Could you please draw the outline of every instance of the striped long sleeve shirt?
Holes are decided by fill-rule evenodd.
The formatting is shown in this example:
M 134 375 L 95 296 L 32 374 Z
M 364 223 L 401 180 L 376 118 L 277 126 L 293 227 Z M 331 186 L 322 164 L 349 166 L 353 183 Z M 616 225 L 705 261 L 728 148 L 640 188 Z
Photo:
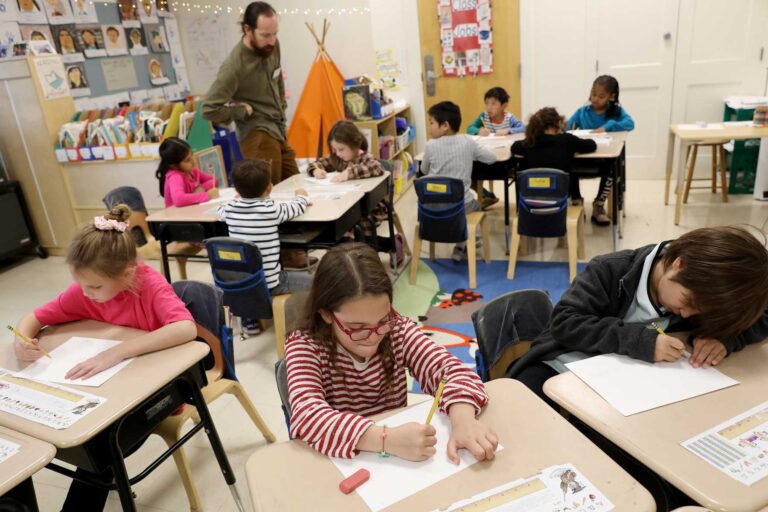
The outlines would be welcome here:
M 476 160 L 488 164 L 496 162 L 497 158 L 493 152 L 479 144 L 467 135 L 457 134 L 453 135 L 447 135 L 428 141 L 423 156 L 421 167 L 423 174 L 445 176 L 461 179 L 464 185 L 465 195 L 465 203 L 471 202 L 475 196 L 470 192 L 473 163 Z
M 462 402 L 472 404 L 478 413 L 488 400 L 483 384 L 478 375 L 442 347 L 433 342 L 408 317 L 397 317 L 397 322 L 390 335 L 395 361 L 395 371 L 391 387 L 384 389 L 384 367 L 378 354 L 363 363 L 357 362 L 339 345 L 335 364 L 344 374 L 332 370 L 329 363 L 330 352 L 304 332 L 294 331 L 286 342 L 287 380 L 292 413 L 291 422 L 291 435 L 303 440 L 319 452 L 329 456 L 351 458 L 357 454 L 355 447 L 364 433 L 374 422 L 367 417 L 407 405 L 407 396 L 405 368 L 409 369 L 426 393 L 434 395 L 442 378 L 448 377 L 439 405 L 439 410 L 445 413 L 452 404 Z
M 279 261 L 280 255 L 280 244 L 278 232 L 278 225 L 304 213 L 309 203 L 307 197 L 297 196 L 293 200 L 277 202 L 269 198 L 238 199 L 219 206 L 218 213 L 221 219 L 226 222 L 230 236 L 236 238 L 254 242 L 258 247 L 262 257 L 264 271 L 268 287 L 271 289 L 279 285 L 279 275 L 282 269 Z

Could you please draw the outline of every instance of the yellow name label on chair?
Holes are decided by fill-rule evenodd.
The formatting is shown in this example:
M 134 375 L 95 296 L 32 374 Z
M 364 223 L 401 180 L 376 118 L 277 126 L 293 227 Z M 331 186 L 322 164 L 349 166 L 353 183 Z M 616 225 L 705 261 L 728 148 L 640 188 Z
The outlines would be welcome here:
M 242 257 L 240 253 L 236 251 L 217 250 L 219 251 L 217 252 L 219 260 L 236 261 L 241 261 Z
M 447 191 L 447 185 L 445 184 L 433 183 L 427 183 L 426 186 L 426 191 L 430 192 L 441 193 L 446 193 Z
M 528 179 L 528 186 L 531 188 L 551 188 L 551 177 L 532 177 Z

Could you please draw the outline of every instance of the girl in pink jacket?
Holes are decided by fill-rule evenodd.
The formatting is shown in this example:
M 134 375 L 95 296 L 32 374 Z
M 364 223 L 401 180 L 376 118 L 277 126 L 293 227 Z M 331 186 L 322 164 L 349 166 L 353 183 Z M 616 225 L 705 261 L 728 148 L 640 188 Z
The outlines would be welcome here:
M 160 194 L 165 198 L 165 207 L 173 206 L 180 207 L 202 203 L 219 196 L 216 179 L 195 167 L 194 155 L 191 146 L 185 141 L 176 137 L 169 137 L 161 143 L 159 150 L 161 161 L 156 173 L 159 183 Z

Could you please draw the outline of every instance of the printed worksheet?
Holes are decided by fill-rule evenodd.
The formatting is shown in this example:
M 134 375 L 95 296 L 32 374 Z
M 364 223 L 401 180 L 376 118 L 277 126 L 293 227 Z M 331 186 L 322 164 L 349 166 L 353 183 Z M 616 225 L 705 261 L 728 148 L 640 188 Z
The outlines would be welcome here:
M 6 460 L 17 453 L 20 449 L 20 445 L 2 438 L 0 438 L 0 464 Z
M 453 504 L 446 509 L 436 510 L 432 512 L 590 512 L 604 512 L 613 510 L 614 506 L 592 483 L 571 464 L 564 464 L 547 468 L 531 477 L 519 479 Z
M 732 478 L 748 486 L 768 476 L 768 400 L 759 405 L 688 440 L 684 441 L 681 445 Z
M 16 376 L 6 369 L 0 368 L 0 410 L 55 429 L 63 429 L 70 426 L 102 404 L 106 402 L 106 398 L 79 391 L 72 388 L 29 380 Z

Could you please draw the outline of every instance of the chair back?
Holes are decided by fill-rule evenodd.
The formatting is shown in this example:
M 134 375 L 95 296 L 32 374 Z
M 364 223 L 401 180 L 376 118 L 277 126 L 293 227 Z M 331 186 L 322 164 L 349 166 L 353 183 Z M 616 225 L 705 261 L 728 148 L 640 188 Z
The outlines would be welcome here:
M 476 353 L 476 358 L 478 373 L 484 382 L 504 376 L 508 367 L 529 350 L 531 341 L 537 337 L 545 328 L 549 321 L 553 307 L 548 293 L 540 290 L 521 290 L 507 293 L 492 300 L 472 314 L 479 349 Z
M 437 176 L 427 176 L 415 180 L 414 184 L 418 199 L 418 209 L 419 237 L 423 240 L 441 243 L 455 243 L 467 241 L 467 225 L 464 201 L 464 186 L 462 181 L 456 178 Z
M 207 369 L 213 369 L 213 376 L 216 380 L 222 376 L 233 380 L 237 380 L 235 373 L 233 340 L 231 334 L 231 329 L 226 326 L 223 315 L 223 301 L 221 292 L 209 284 L 196 281 L 177 281 L 172 284 L 175 293 L 180 298 L 192 315 L 197 325 L 198 334 L 197 339 L 207 342 L 211 349 L 211 353 L 207 357 L 205 363 Z
M 287 428 L 290 434 L 290 428 L 291 410 L 290 403 L 287 380 L 287 371 L 285 359 L 280 359 L 275 364 L 275 375 L 276 383 Z
M 544 168 L 535 168 L 518 173 L 516 179 L 516 186 L 518 197 L 518 233 L 525 236 L 540 237 L 557 237 L 566 235 L 566 224 L 569 193 L 569 176 L 566 172 L 554 169 Z
M 223 291 L 223 304 L 229 306 L 233 315 L 243 318 L 268 319 L 273 318 L 272 307 L 272 300 L 263 269 L 263 260 L 257 245 L 253 242 L 227 237 L 213 237 L 205 241 L 215 285 Z
M 108 209 L 110 209 L 118 204 L 125 204 L 135 212 L 142 212 L 147 213 L 147 209 L 141 193 L 137 188 L 130 186 L 122 186 L 112 190 L 106 194 L 102 200 Z

